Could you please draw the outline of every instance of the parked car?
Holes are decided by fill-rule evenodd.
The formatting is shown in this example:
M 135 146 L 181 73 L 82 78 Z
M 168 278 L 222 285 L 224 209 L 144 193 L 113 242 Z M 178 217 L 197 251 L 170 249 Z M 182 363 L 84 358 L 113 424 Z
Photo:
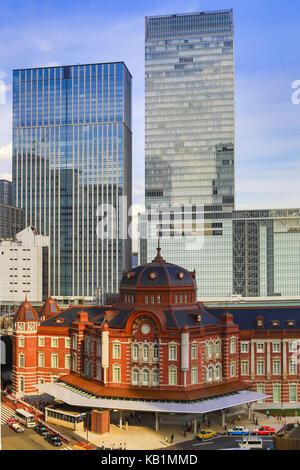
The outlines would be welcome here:
M 247 429 L 243 426 L 234 426 L 232 429 L 228 430 L 228 434 L 231 435 L 249 435 L 249 430 Z
M 50 433 L 46 427 L 41 425 L 37 425 L 34 429 L 37 433 L 43 436 L 45 436 Z
M 254 438 L 250 438 L 242 439 L 239 443 L 239 447 L 245 449 L 262 449 L 263 447 L 262 439 L 253 437 Z
M 48 433 L 45 438 L 46 440 L 47 441 L 54 446 L 61 446 L 62 444 L 62 442 L 59 437 L 54 434 Z
M 11 421 L 9 424 L 9 427 L 16 432 L 21 433 L 19 432 L 24 432 L 25 430 L 21 425 L 19 422 L 15 421 Z
M 252 431 L 252 434 L 257 435 L 268 435 L 275 434 L 275 428 L 271 428 L 270 426 L 262 426 L 258 428 L 257 428 Z
M 209 439 L 215 436 L 216 436 L 216 432 L 214 430 L 210 429 L 204 429 L 206 430 L 201 430 L 198 434 L 197 432 L 196 439 L 197 439 L 201 441 Z

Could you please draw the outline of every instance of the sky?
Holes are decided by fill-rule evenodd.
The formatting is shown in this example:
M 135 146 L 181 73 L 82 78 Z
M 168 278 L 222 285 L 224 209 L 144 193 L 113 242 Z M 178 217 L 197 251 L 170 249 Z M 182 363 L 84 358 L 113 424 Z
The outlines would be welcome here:
M 134 213 L 142 208 L 144 201 L 144 34 L 145 16 L 215 10 L 233 8 L 235 31 L 236 186 L 236 209 L 300 207 L 300 104 L 292 103 L 293 82 L 300 81 L 299 0 L 284 2 L 280 0 L 174 0 L 170 1 L 116 0 L 0 0 L 1 23 L 0 30 L 0 177 L 11 178 L 11 167 L 12 69 L 18 68 L 103 62 L 124 61 L 133 76 L 133 198 L 135 206 Z

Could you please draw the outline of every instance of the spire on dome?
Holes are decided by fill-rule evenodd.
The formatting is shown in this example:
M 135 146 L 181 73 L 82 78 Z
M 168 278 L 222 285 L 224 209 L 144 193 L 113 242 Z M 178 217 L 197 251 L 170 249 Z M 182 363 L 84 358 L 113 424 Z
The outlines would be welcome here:
M 165 261 L 161 255 L 160 252 L 161 252 L 160 241 L 160 237 L 159 235 L 158 240 L 157 254 L 153 261 L 165 262 Z

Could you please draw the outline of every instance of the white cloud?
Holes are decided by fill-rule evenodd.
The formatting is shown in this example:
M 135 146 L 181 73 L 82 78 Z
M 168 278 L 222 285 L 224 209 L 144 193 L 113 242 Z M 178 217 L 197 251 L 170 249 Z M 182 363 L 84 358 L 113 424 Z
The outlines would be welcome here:
M 0 162 L 11 161 L 12 157 L 12 143 L 9 144 L 1 147 L 0 148 Z

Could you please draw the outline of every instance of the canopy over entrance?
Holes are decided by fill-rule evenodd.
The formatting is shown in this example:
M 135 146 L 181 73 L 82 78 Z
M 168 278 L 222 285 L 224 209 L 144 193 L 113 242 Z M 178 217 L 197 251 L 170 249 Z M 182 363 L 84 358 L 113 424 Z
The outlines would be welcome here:
M 165 402 L 146 400 L 141 400 L 97 397 L 87 392 L 82 391 L 70 385 L 59 383 L 53 383 L 51 384 L 40 384 L 35 386 L 40 390 L 70 405 L 82 407 L 86 407 L 106 409 L 114 409 L 130 411 L 149 412 L 166 413 L 195 414 L 202 414 L 246 404 L 269 398 L 269 396 L 259 393 L 246 390 L 228 393 L 221 396 L 207 398 L 190 402 Z

